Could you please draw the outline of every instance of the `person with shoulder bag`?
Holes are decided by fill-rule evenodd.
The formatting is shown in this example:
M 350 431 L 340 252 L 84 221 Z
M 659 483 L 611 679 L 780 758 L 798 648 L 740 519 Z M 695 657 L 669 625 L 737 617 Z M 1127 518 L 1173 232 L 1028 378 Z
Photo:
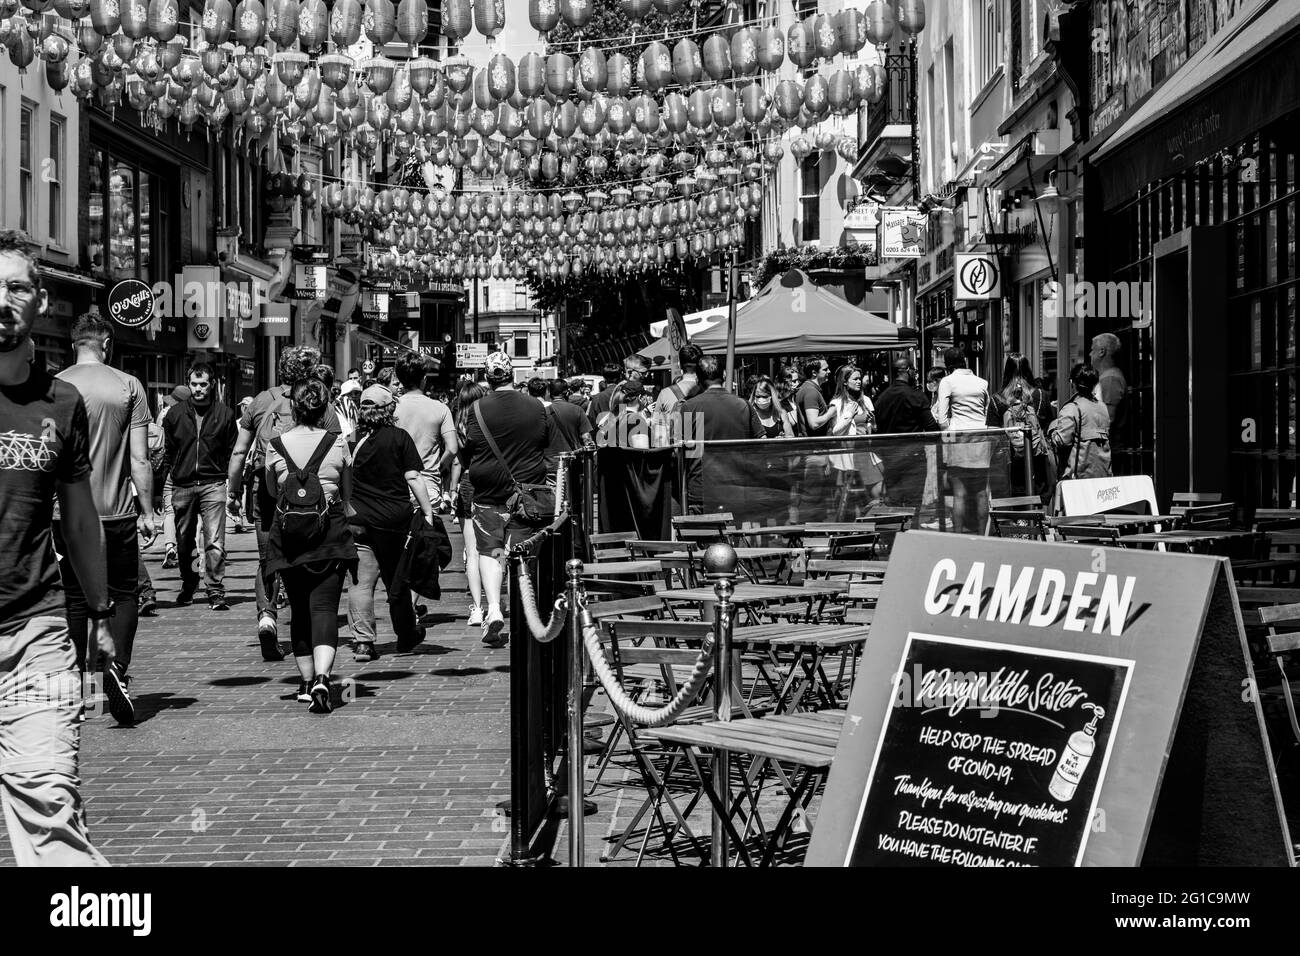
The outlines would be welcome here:
M 1099 376 L 1091 366 L 1080 363 L 1072 369 L 1070 380 L 1076 394 L 1063 405 L 1049 429 L 1048 439 L 1058 457 L 1058 473 L 1061 480 L 1110 477 L 1112 473 L 1109 434 L 1110 419 L 1108 409 L 1093 395 Z
M 847 365 L 840 368 L 836 375 L 836 391 L 828 406 L 833 412 L 830 434 L 835 437 L 871 434 L 875 429 L 875 410 L 870 398 L 864 393 L 862 371 L 856 367 Z M 883 492 L 883 474 L 879 457 L 873 452 L 867 451 L 830 454 L 831 467 L 839 473 L 840 479 L 836 497 L 836 518 L 844 516 L 855 483 L 854 476 L 859 478 L 871 502 L 879 501 Z
M 330 408 L 330 394 L 323 382 L 310 378 L 295 385 L 290 393 L 294 425 L 271 440 L 266 452 L 265 471 L 266 490 L 275 502 L 267 543 L 267 574 L 278 573 L 285 586 L 291 610 L 291 646 L 301 676 L 296 699 L 309 703 L 312 713 L 329 713 L 332 709 L 330 680 L 338 643 L 338 611 L 345 573 L 352 572 L 355 580 L 357 553 L 346 515 L 351 492 L 351 457 L 341 435 L 325 428 L 325 417 Z

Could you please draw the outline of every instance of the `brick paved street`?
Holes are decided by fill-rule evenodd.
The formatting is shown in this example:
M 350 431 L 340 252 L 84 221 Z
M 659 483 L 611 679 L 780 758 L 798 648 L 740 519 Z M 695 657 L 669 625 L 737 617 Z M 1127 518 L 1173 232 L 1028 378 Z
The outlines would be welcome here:
M 358 665 L 345 644 L 336 662 L 336 712 L 314 716 L 292 697 L 298 678 L 293 662 L 264 663 L 257 648 L 252 587 L 256 551 L 252 534 L 230 535 L 229 612 L 210 612 L 202 599 L 184 610 L 172 606 L 179 586 L 178 572 L 161 570 L 161 547 L 147 557 L 158 593 L 159 617 L 142 618 L 131 668 L 139 723 L 123 729 L 104 711 L 83 724 L 82 777 L 92 838 L 115 865 L 379 865 L 406 864 L 494 866 L 508 851 L 508 819 L 498 806 L 509 798 L 509 649 L 487 649 L 469 626 L 459 535 L 452 534 L 456 557 L 443 577 L 444 601 L 430 605 L 427 640 L 411 653 L 397 654 L 380 598 L 380 660 Z M 586 819 L 586 862 L 595 866 L 644 798 L 629 760 L 615 760 L 596 792 L 599 813 Z M 567 834 L 561 823 L 554 842 L 555 861 L 567 864 Z M 699 808 L 690 820 L 707 845 L 708 807 Z M 639 834 L 612 865 L 635 865 Z M 13 863 L 6 836 L 0 835 L 0 866 Z M 671 866 L 669 856 L 651 852 L 643 863 Z M 597 695 L 593 709 L 608 709 L 604 695 Z

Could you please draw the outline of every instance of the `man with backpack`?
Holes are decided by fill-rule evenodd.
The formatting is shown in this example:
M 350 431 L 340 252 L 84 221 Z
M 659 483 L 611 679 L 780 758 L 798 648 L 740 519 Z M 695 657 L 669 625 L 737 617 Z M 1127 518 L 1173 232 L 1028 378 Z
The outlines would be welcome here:
M 680 405 L 704 391 L 699 381 L 698 368 L 703 352 L 698 346 L 689 343 L 678 349 L 678 359 L 682 372 L 681 377 L 671 385 L 659 392 L 655 404 L 653 423 L 654 444 L 661 447 L 681 440 Z
M 227 493 L 232 513 L 240 513 L 245 460 L 252 454 L 254 485 L 252 515 L 259 553 L 259 564 L 254 583 L 258 618 L 258 636 L 263 660 L 280 661 L 284 656 L 278 642 L 278 619 L 275 575 L 267 573 L 267 544 L 276 503 L 266 486 L 263 472 L 267 449 L 271 441 L 294 425 L 291 398 L 294 386 L 310 378 L 313 370 L 320 362 L 320 351 L 310 346 L 294 346 L 283 349 L 278 362 L 279 384 L 258 394 L 240 417 L 237 438 L 227 473 Z M 323 427 L 327 430 L 341 435 L 341 425 L 333 408 L 326 410 Z

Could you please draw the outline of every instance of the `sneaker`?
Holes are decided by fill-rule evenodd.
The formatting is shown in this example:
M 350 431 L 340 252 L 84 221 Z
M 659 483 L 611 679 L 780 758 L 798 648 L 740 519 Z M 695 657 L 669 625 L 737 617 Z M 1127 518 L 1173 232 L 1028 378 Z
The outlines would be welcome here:
M 264 661 L 272 662 L 284 660 L 284 654 L 278 644 L 278 628 L 276 619 L 267 614 L 263 614 L 259 619 L 258 628 L 258 637 Z
M 135 719 L 135 709 L 128 690 L 128 678 L 120 673 L 115 664 L 108 664 L 104 670 L 104 680 L 109 712 L 119 724 L 125 726 L 133 724 Z
M 353 648 L 354 660 L 358 662 L 369 662 L 378 659 L 380 656 L 373 642 L 369 641 L 355 641 Z
M 224 597 L 209 598 L 209 609 L 213 611 L 228 611 L 230 606 Z
M 428 613 L 428 609 L 427 605 L 420 603 L 416 603 L 414 606 L 414 612 L 417 620 L 422 620 Z
M 173 569 L 178 567 L 178 556 L 176 547 L 173 545 L 167 545 L 165 556 L 162 567 L 165 569 Z
M 502 633 L 505 623 L 501 610 L 497 607 L 491 607 L 488 612 L 482 625 L 483 635 L 482 639 L 483 643 L 491 647 L 503 647 L 508 641 L 508 636 Z
M 305 680 L 299 680 L 298 689 L 296 695 L 296 702 L 311 703 L 312 699 L 309 687 L 309 683 Z
M 195 591 L 191 590 L 182 590 L 177 596 L 175 600 L 176 606 L 188 606 L 192 604 L 195 596 Z
M 146 596 L 142 595 L 139 601 L 138 615 L 146 617 L 152 617 L 157 615 L 157 604 L 156 599 L 152 596 Z
M 311 684 L 310 693 L 310 713 L 327 714 L 332 711 L 330 682 L 328 675 L 317 675 Z
M 482 608 L 478 605 L 472 605 L 470 611 L 467 626 L 481 626 L 484 621 L 484 614 Z

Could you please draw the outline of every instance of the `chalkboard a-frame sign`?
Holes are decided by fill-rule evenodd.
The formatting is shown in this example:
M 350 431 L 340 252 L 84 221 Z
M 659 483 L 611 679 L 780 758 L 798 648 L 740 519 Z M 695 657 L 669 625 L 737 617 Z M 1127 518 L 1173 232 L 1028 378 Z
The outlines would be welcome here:
M 1246 693 L 1254 678 L 1227 563 L 1217 558 L 1013 541 L 909 531 L 895 547 L 808 853 L 807 865 L 988 866 L 1101 865 L 1295 865 L 1257 694 Z

